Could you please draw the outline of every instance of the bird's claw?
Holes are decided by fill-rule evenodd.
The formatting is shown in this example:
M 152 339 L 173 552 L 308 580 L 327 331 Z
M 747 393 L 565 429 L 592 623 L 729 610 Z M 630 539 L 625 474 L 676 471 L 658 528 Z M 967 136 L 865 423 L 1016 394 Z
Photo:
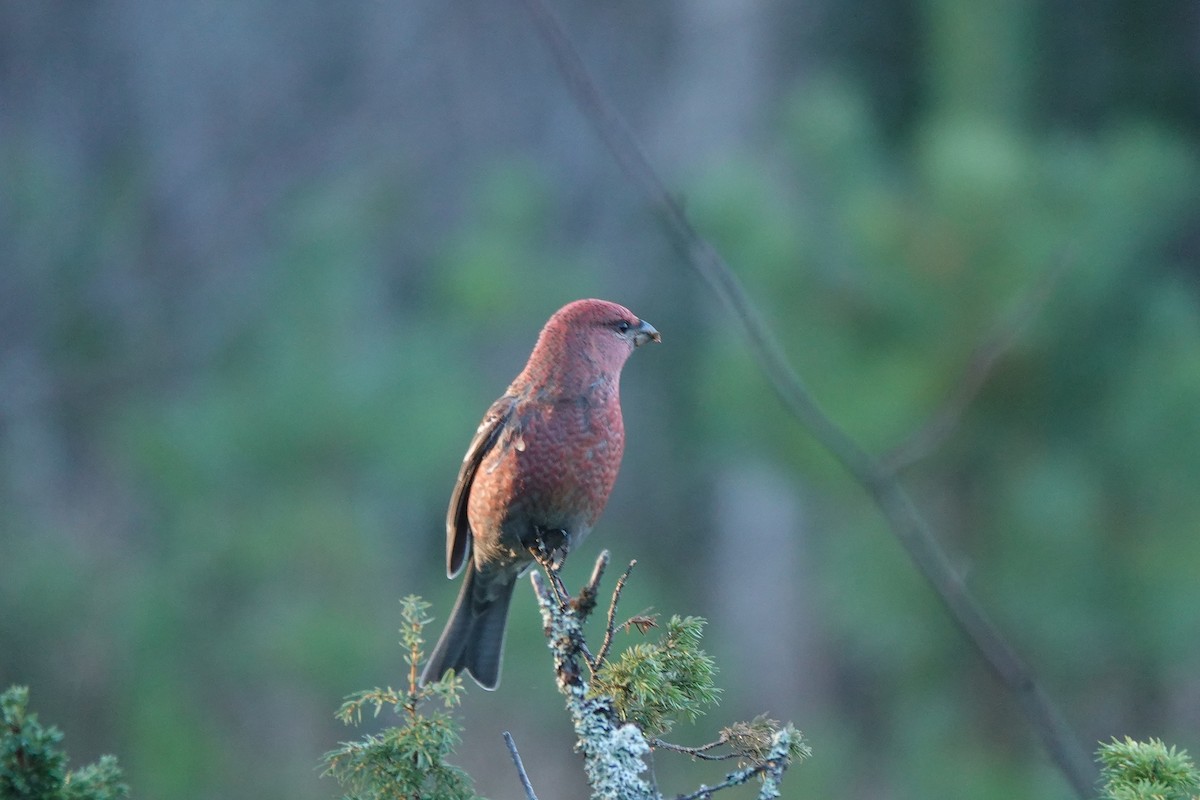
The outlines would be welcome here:
M 528 551 L 535 562 L 545 570 L 560 607 L 565 606 L 567 593 L 559 574 L 566 557 L 568 539 L 565 531 L 561 529 L 551 529 L 535 528 L 533 540 L 526 544 Z
M 528 550 L 539 565 L 551 572 L 556 573 L 560 570 L 565 560 L 567 548 L 567 533 L 561 529 L 553 529 L 535 528 L 533 540 L 527 544 Z

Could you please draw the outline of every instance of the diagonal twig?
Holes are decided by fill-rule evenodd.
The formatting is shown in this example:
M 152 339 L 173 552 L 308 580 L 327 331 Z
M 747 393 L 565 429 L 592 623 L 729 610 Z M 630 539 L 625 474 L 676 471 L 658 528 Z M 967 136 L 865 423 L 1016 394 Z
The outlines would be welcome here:
M 648 740 L 651 747 L 664 749 L 691 756 L 696 759 L 711 761 L 721 761 L 742 757 L 742 753 L 732 752 L 723 753 L 713 756 L 710 751 L 727 743 L 727 739 L 723 737 L 712 742 L 696 747 L 689 747 L 678 745 L 656 738 L 652 738 Z
M 522 761 L 512 736 L 508 731 L 504 731 L 502 734 L 515 766 L 520 781 L 526 796 L 527 800 L 538 800 Z
M 621 115 L 600 91 L 556 16 L 542 0 L 521 0 L 575 100 L 625 174 L 656 208 L 687 260 L 741 324 L 755 359 L 786 407 L 870 494 L 921 574 L 930 582 L 949 614 L 1003 684 L 1009 688 L 1054 763 L 1081 799 L 1091 797 L 1097 774 L 1091 760 L 1061 713 L 1043 691 L 1032 672 L 970 595 L 906 490 L 884 467 L 826 415 L 787 360 L 777 340 L 763 322 L 735 274 L 707 240 L 695 230 L 678 202 L 667 192 Z
M 600 649 L 596 657 L 594 666 L 597 670 L 603 663 L 611 647 L 615 629 L 615 619 L 618 603 L 625 584 L 633 568 L 637 563 L 636 559 L 630 562 L 616 583 L 608 611 L 605 635 Z
M 610 560 L 609 550 L 602 551 L 594 565 L 593 572 L 587 583 L 581 590 L 577 598 L 572 601 L 573 607 L 585 621 L 595 608 L 599 589 L 599 585 Z
M 723 782 L 710 787 L 703 785 L 696 791 L 686 795 L 679 795 L 673 800 L 711 800 L 713 794 L 721 790 L 744 784 L 758 776 L 762 782 L 762 787 L 758 795 L 759 800 L 766 798 L 776 798 L 780 796 L 778 785 L 789 762 L 788 754 L 792 736 L 795 732 L 789 729 L 777 731 L 772 738 L 771 748 L 761 761 L 727 774 Z

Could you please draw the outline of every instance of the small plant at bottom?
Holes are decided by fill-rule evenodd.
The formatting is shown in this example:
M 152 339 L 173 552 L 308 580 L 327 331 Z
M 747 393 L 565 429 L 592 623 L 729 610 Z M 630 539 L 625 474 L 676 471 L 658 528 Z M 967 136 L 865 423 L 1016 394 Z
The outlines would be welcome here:
M 67 770 L 68 757 L 61 748 L 63 734 L 56 726 L 42 727 L 35 714 L 28 713 L 29 687 L 13 686 L 0 695 L 0 798 L 7 800 L 115 800 L 128 797 L 129 791 L 115 757 L 109 755 L 103 756 L 94 764 L 75 770 Z
M 1155 739 L 1139 742 L 1127 737 L 1122 741 L 1114 738 L 1110 743 L 1102 743 L 1096 754 L 1102 765 L 1101 776 L 1104 786 L 1101 796 L 1102 800 L 1200 800 L 1200 774 L 1185 751 L 1166 746 L 1161 740 Z
M 463 689 L 462 680 L 451 673 L 437 681 L 421 686 L 419 680 L 419 665 L 423 657 L 423 628 L 430 620 L 426 615 L 429 604 L 412 595 L 402 599 L 401 643 L 407 650 L 405 660 L 409 666 L 407 691 L 377 688 L 353 694 L 346 699 L 336 715 L 345 725 L 359 725 L 365 709 L 375 718 L 388 706 L 401 718 L 401 724 L 352 742 L 343 742 L 340 747 L 325 755 L 325 774 L 333 776 L 348 792 L 346 798 L 379 800 L 477 800 L 471 780 L 465 771 L 446 762 L 461 738 L 459 725 L 446 710 L 458 705 Z M 440 700 L 444 709 L 425 712 L 420 707 L 429 700 Z

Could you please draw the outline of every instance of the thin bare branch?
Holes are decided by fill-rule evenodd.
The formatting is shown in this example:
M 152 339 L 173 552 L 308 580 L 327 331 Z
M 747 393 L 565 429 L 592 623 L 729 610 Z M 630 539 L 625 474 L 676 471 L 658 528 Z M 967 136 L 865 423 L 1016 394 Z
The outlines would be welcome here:
M 623 171 L 661 214 L 666 225 L 691 267 L 699 274 L 740 323 L 759 366 L 787 408 L 871 495 L 919 571 L 933 586 L 945 608 L 1003 684 L 1011 690 L 1051 758 L 1080 798 L 1091 797 L 1097 774 L 1094 764 L 1058 709 L 1050 701 L 1027 666 L 971 596 L 908 494 L 892 474 L 826 415 L 788 361 L 777 340 L 764 323 L 735 274 L 709 242 L 696 232 L 679 203 L 667 192 L 621 115 L 600 91 L 561 24 L 543 0 L 521 0 L 562 74 L 571 94 Z
M 573 601 L 575 609 L 584 621 L 591 614 L 595 607 L 599 590 L 599 586 L 610 559 L 609 550 L 603 550 L 595 562 L 592 575 L 587 583 L 581 590 L 577 598 Z
M 675 800 L 709 800 L 715 792 L 745 784 L 748 779 L 768 769 L 768 765 L 764 764 L 753 768 L 752 773 L 745 778 L 739 775 L 727 777 L 722 783 L 712 786 L 701 785 L 699 789 L 689 794 L 676 796 Z
M 503 731 L 503 736 L 513 761 L 526 796 L 527 800 L 537 800 L 537 797 L 533 789 L 529 778 L 526 772 L 512 736 L 508 731 Z
M 726 753 L 715 755 L 708 752 L 727 743 L 725 737 L 698 747 L 688 747 L 671 743 L 655 738 L 648 740 L 651 747 L 685 754 L 697 759 L 711 761 L 719 761 L 732 759 L 742 756 L 738 753 Z
M 606 657 L 611 647 L 615 629 L 615 620 L 619 599 L 628 578 L 637 562 L 635 558 L 628 565 L 616 583 L 608 611 L 605 635 L 599 652 L 596 657 L 594 668 L 599 669 Z
M 674 800 L 708 800 L 715 792 L 731 787 L 745 784 L 757 776 L 761 776 L 762 784 L 758 796 L 759 800 L 779 797 L 779 782 L 790 761 L 789 751 L 795 731 L 789 727 L 778 731 L 773 735 L 770 749 L 763 759 L 741 769 L 728 773 L 723 782 L 711 787 L 702 785 L 698 790 L 690 794 L 677 796 Z
M 598 557 L 594 565 L 592 574 L 588 582 L 580 591 L 579 596 L 571 601 L 571 608 L 578 616 L 581 623 L 585 621 L 595 608 L 597 595 L 599 590 L 599 584 L 610 560 L 609 550 L 603 550 Z M 593 657 L 585 642 L 580 642 L 580 648 L 590 673 L 594 676 L 600 665 L 600 658 Z

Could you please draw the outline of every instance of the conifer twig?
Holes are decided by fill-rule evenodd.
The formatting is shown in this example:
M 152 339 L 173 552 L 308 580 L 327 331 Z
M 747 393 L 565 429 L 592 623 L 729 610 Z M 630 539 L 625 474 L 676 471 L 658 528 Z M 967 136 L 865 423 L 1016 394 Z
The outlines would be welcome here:
M 719 739 L 697 747 L 690 747 L 674 744 L 658 738 L 653 738 L 648 741 L 652 747 L 659 748 L 687 755 L 701 760 L 716 761 L 728 760 L 742 755 L 733 752 L 714 755 L 708 752 L 726 743 L 724 738 Z
M 778 784 L 788 763 L 788 754 L 792 744 L 793 729 L 785 728 L 780 730 L 773 736 L 771 750 L 762 761 L 727 774 L 723 782 L 711 787 L 702 785 L 698 790 L 690 794 L 677 796 L 674 800 L 708 800 L 715 792 L 747 783 L 756 776 L 762 776 L 762 788 L 758 796 L 759 800 L 766 800 L 779 797 Z
M 785 357 L 782 347 L 761 318 L 736 275 L 711 244 L 695 230 L 679 202 L 666 189 L 622 116 L 598 87 L 558 19 L 543 0 L 521 0 L 574 99 L 626 175 L 656 208 L 689 263 L 741 324 L 751 352 L 785 406 L 870 494 L 919 571 L 934 589 L 949 614 L 1002 683 L 1010 689 L 1050 757 L 1080 798 L 1092 796 L 1097 771 L 1064 717 L 1041 688 L 1034 674 L 970 595 L 908 493 L 892 474 L 845 432 L 823 410 Z
M 512 736 L 509 731 L 504 731 L 503 734 L 506 744 L 512 758 L 524 791 L 526 795 L 527 800 L 538 800 L 524 767 L 520 756 Z

